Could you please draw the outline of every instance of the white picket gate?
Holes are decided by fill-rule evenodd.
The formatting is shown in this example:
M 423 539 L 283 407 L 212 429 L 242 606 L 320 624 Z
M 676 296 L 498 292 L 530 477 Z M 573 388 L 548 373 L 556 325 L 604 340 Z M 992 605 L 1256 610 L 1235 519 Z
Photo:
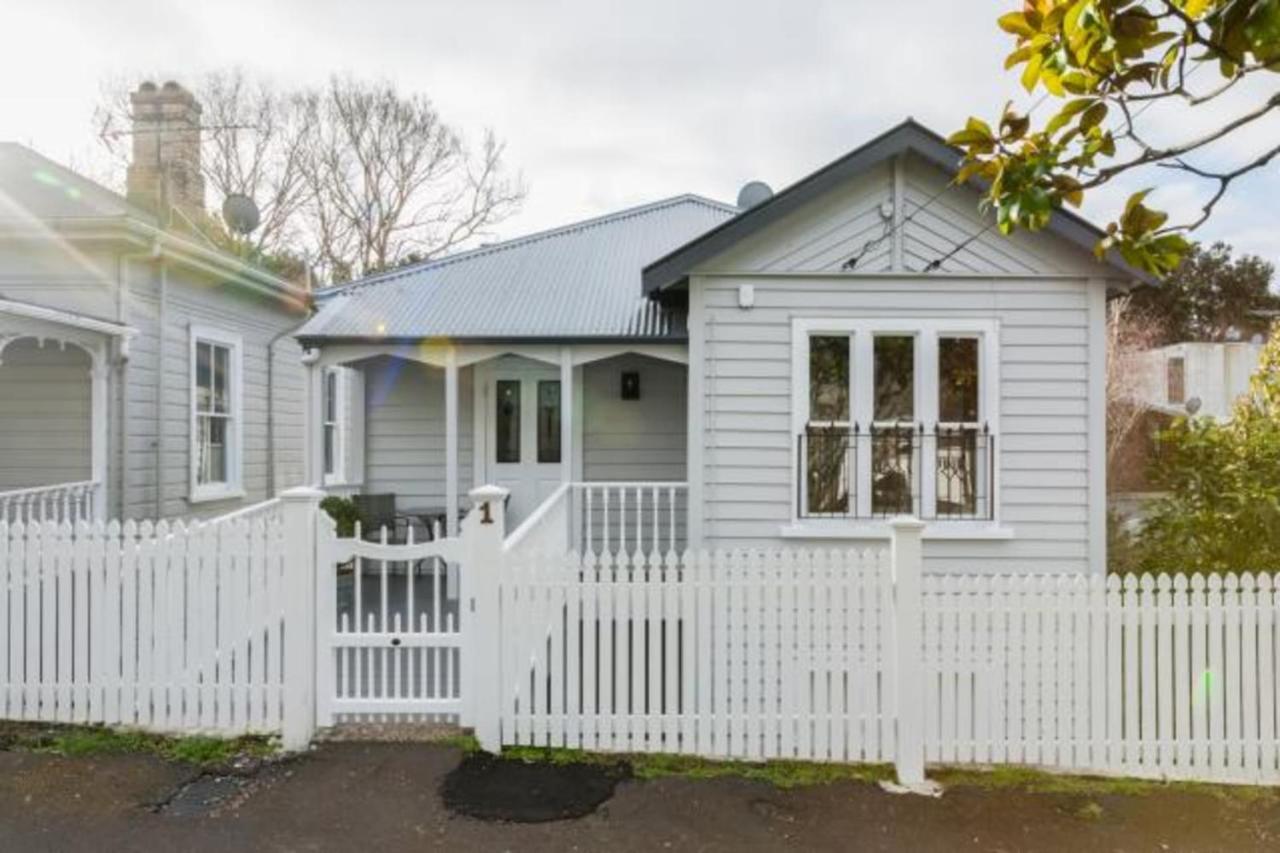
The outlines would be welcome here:
M 169 524 L 133 523 L 0 524 L 0 716 L 12 719 L 129 725 L 157 731 L 197 731 L 232 734 L 277 731 L 281 728 L 283 671 L 283 541 L 280 523 Z
M 322 526 L 322 570 L 328 569 L 318 580 L 317 681 L 318 719 L 320 726 L 366 714 L 457 719 L 461 712 L 462 638 L 458 596 L 449 592 L 448 563 L 457 564 L 461 557 L 461 540 L 455 537 L 414 543 L 412 528 L 406 544 L 387 544 L 385 528 L 379 542 L 335 537 L 327 525 Z

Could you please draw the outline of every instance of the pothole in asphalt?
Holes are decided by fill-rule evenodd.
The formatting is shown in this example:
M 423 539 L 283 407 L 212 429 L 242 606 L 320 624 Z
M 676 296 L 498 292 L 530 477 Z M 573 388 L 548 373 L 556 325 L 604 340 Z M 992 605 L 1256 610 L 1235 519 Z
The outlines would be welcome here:
M 158 813 L 173 817 L 188 817 L 208 815 L 214 813 L 224 806 L 237 799 L 245 792 L 252 780 L 246 777 L 202 774 L 178 787 L 167 800 L 154 805 L 153 810 Z
M 469 755 L 445 777 L 441 787 L 441 795 L 445 805 L 451 811 L 479 819 L 531 823 L 579 818 L 591 813 L 612 796 L 617 783 L 630 775 L 626 764 L 611 765 L 576 763 L 559 764 L 503 759 L 482 753 Z
M 150 811 L 172 817 L 214 816 L 242 805 L 254 794 L 277 780 L 289 777 L 292 772 L 279 765 L 249 761 L 236 764 L 222 772 L 210 771 L 201 772 L 180 784 L 163 800 L 149 804 Z

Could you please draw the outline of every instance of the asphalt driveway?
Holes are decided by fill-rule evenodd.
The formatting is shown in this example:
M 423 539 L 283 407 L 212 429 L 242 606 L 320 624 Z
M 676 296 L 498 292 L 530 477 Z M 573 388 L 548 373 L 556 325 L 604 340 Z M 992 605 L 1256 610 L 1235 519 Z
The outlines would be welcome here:
M 595 812 L 581 819 L 537 824 L 486 822 L 449 813 L 438 796 L 441 782 L 463 757 L 458 749 L 425 744 L 330 743 L 302 757 L 264 766 L 230 782 L 201 776 L 191 766 L 139 753 L 72 758 L 27 751 L 0 751 L 0 851 L 69 851 L 182 850 L 186 851 L 507 850 L 960 850 L 1144 850 L 1219 851 L 1274 850 L 1280 847 L 1280 798 L 1269 792 L 1223 792 L 1175 787 L 1135 794 L 1106 789 L 1048 793 L 970 783 L 953 784 L 940 799 L 890 795 L 870 783 L 842 782 L 787 789 L 739 778 L 628 780 Z

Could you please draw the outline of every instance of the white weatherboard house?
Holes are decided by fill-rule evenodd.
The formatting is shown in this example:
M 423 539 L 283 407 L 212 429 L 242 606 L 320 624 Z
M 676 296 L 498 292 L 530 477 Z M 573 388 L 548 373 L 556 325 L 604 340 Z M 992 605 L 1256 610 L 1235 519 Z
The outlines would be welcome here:
M 1124 264 L 1093 259 L 1097 230 L 1070 213 L 1058 213 L 1044 232 L 1001 237 L 978 212 L 976 189 L 951 185 L 959 155 L 934 133 L 909 120 L 772 196 L 746 191 L 742 210 L 689 194 L 372 277 L 320 294 L 318 313 L 298 335 L 302 346 L 320 351 L 312 367 L 311 480 L 350 492 L 394 496 L 397 513 L 456 526 L 461 495 L 487 481 L 511 488 L 508 518 L 532 530 L 541 516 L 567 501 L 580 547 L 755 544 L 854 546 L 888 539 L 888 518 L 906 512 L 925 519 L 925 563 L 933 570 L 1043 572 L 1105 570 L 1104 324 L 1107 290 L 1128 288 L 1142 276 Z M 344 388 L 364 405 L 340 406 Z
M 308 317 L 308 294 L 212 246 L 190 223 L 206 215 L 199 159 L 199 105 L 176 84 L 145 85 L 133 95 L 134 127 L 126 198 L 16 143 L 0 143 L 0 520 L 193 517 L 222 514 L 301 482 L 305 372 L 291 334 Z

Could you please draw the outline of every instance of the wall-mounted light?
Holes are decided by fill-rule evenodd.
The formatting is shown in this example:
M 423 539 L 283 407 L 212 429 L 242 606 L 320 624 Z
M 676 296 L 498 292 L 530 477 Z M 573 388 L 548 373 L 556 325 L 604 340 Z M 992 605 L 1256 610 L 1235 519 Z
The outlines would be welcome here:
M 640 373 L 632 371 L 628 371 L 621 374 L 621 398 L 624 400 L 639 400 L 641 395 L 640 390 Z

